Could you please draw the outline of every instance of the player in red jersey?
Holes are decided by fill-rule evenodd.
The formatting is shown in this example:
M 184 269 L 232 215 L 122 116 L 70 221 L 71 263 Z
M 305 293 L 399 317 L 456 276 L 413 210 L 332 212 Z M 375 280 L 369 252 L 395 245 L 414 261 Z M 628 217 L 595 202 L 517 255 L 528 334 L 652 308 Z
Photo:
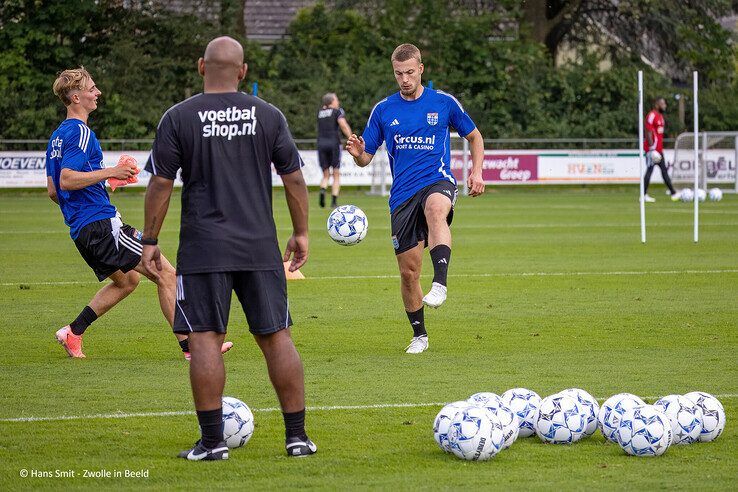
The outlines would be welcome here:
M 654 100 L 653 108 L 647 115 L 645 121 L 645 131 L 644 150 L 646 159 L 647 169 L 644 179 L 644 200 L 647 202 L 655 202 L 655 199 L 648 195 L 647 193 L 654 166 L 659 166 L 664 182 L 669 189 L 672 201 L 679 201 L 679 195 L 675 190 L 672 184 L 665 165 L 663 155 L 663 145 L 665 122 L 663 114 L 666 110 L 667 106 L 664 98 L 660 97 Z

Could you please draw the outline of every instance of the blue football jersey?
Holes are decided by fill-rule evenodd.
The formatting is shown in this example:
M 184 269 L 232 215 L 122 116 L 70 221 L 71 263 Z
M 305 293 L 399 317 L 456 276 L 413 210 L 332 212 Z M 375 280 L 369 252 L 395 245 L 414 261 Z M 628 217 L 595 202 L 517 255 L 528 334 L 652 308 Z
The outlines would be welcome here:
M 110 202 L 104 181 L 79 190 L 64 191 L 60 187 L 60 171 L 65 168 L 80 172 L 90 172 L 103 168 L 103 154 L 95 133 L 80 120 L 68 119 L 62 122 L 52 135 L 47 146 L 46 163 L 47 176 L 52 178 L 56 190 L 60 208 L 66 223 L 70 228 L 70 236 L 75 240 L 81 229 L 88 224 L 100 220 L 111 218 L 116 215 L 116 209 Z
M 476 128 L 474 123 L 456 98 L 442 91 L 425 88 L 419 98 L 411 101 L 403 99 L 398 92 L 380 101 L 372 110 L 363 137 L 366 143 L 365 151 L 373 156 L 384 140 L 386 146 L 393 178 L 389 203 L 391 212 L 424 187 L 442 180 L 447 180 L 456 184 L 450 168 L 450 130 L 451 126 L 462 136 L 467 136 Z

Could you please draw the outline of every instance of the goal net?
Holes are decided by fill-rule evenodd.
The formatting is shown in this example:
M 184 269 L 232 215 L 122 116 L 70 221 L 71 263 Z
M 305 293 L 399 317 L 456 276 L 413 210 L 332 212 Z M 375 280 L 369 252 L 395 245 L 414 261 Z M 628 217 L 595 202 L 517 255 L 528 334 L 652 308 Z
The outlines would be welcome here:
M 736 171 L 736 163 L 738 159 L 738 132 L 699 132 L 697 136 L 698 154 L 698 162 L 696 167 L 694 160 L 694 149 L 695 133 L 683 133 L 678 136 L 675 143 L 673 159 L 670 164 L 671 170 L 671 178 L 674 183 L 691 187 L 694 182 L 694 172 L 698 172 L 698 184 L 701 189 L 706 189 L 710 187 L 717 187 L 730 192 L 738 192 L 738 177 Z

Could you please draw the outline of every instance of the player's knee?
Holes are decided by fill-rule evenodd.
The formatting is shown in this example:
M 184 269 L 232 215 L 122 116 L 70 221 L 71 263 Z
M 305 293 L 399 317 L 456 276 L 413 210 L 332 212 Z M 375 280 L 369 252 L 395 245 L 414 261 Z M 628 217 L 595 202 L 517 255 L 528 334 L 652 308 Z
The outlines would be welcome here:
M 401 279 L 403 283 L 408 284 L 417 282 L 419 280 L 421 271 L 420 267 L 415 265 L 403 265 L 400 269 Z
M 449 208 L 448 204 L 443 203 L 439 201 L 434 201 L 426 204 L 425 211 L 426 218 L 427 222 L 445 222 L 449 212 Z
M 130 271 L 121 278 L 115 282 L 116 286 L 129 293 L 133 292 L 136 289 L 140 282 L 140 275 L 134 271 Z

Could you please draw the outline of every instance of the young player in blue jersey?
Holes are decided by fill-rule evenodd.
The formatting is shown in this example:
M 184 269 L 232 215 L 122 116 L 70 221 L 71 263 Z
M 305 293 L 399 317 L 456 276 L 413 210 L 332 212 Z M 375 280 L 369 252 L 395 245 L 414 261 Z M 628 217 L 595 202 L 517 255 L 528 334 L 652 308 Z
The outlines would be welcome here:
M 107 179 L 127 180 L 137 173 L 135 164 L 126 164 L 108 168 L 104 167 L 102 150 L 94 132 L 87 125 L 88 117 L 97 107 L 97 101 L 101 93 L 89 73 L 83 68 L 62 71 L 53 84 L 53 90 L 67 108 L 67 117 L 53 133 L 48 143 L 46 161 L 48 195 L 60 208 L 66 224 L 70 227 L 70 235 L 80 253 L 101 282 L 108 277 L 111 281 L 96 294 L 75 320 L 57 331 L 55 337 L 72 358 L 85 358 L 82 348 L 82 335 L 92 323 L 131 293 L 139 283 L 139 273 L 144 274 L 156 283 L 162 312 L 171 326 L 173 322 L 176 281 L 174 268 L 163 258 L 164 269 L 157 275 L 150 274 L 141 263 L 142 245 L 140 232 L 121 221 L 120 215 L 110 201 L 105 185 Z M 176 335 L 185 356 L 189 360 L 188 336 Z M 223 346 L 224 352 L 233 345 L 229 342 Z
M 369 164 L 382 142 L 386 145 L 393 177 L 389 203 L 390 208 L 392 240 L 401 276 L 401 293 L 405 309 L 413 331 L 413 337 L 405 352 L 412 354 L 424 352 L 429 346 L 425 325 L 423 304 L 437 309 L 447 298 L 447 275 L 451 251 L 451 234 L 450 230 L 457 193 L 457 185 L 450 168 L 450 127 L 469 140 L 473 166 L 468 180 L 469 194 L 475 196 L 482 195 L 485 187 L 482 177 L 482 168 L 484 149 L 482 136 L 459 102 L 449 94 L 422 86 L 421 79 L 424 68 L 419 49 L 411 44 L 402 44 L 395 49 L 390 59 L 400 91 L 375 104 L 362 137 L 352 134 L 347 143 L 347 149 L 359 166 L 363 167 Z M 435 269 L 431 290 L 424 297 L 420 282 L 423 252 L 427 245 Z

